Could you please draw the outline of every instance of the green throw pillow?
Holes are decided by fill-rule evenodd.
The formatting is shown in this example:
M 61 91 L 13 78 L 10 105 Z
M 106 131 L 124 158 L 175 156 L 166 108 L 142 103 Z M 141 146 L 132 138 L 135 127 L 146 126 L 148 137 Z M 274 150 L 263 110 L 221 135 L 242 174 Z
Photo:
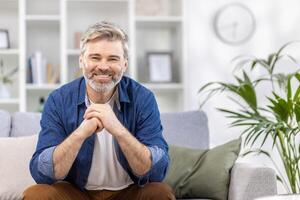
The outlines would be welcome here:
M 227 200 L 230 177 L 230 171 L 237 158 L 240 151 L 241 139 L 237 139 L 209 150 L 203 150 L 184 148 L 185 147 L 170 146 L 169 152 L 171 161 L 171 163 L 165 182 L 169 184 L 175 191 L 177 198 L 208 198 L 216 200 Z

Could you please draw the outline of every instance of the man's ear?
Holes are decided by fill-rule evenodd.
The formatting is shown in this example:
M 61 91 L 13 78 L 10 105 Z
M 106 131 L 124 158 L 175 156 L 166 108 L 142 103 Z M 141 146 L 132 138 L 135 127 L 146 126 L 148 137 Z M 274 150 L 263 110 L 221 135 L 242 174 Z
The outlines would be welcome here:
M 124 73 L 127 69 L 128 67 L 128 59 L 126 59 L 124 65 L 124 71 L 123 69 Z
M 79 59 L 79 68 L 81 68 L 82 70 L 83 66 L 83 56 L 84 55 L 80 54 Z

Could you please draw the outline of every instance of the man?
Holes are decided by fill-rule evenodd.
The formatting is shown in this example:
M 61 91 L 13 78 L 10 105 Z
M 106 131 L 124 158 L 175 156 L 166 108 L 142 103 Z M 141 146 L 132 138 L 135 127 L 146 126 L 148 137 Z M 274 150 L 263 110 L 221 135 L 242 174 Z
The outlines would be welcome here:
M 81 52 L 79 60 L 83 73 L 83 77 L 65 85 L 50 94 L 44 108 L 41 121 L 41 129 L 36 150 L 30 162 L 30 170 L 33 177 L 38 184 L 30 187 L 23 193 L 23 199 L 54 199 L 58 200 L 73 199 L 114 199 L 118 200 L 127 199 L 131 200 L 140 199 L 175 199 L 170 187 L 161 182 L 165 177 L 169 162 L 168 146 L 163 138 L 160 116 L 154 96 L 150 91 L 131 79 L 122 75 L 128 67 L 128 37 L 121 29 L 110 23 L 102 22 L 89 27 L 81 40 Z

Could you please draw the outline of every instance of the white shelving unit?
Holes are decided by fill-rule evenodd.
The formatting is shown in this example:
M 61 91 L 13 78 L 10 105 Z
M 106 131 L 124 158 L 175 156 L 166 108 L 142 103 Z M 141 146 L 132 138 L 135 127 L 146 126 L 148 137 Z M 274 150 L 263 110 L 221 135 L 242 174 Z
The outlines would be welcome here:
M 161 0 L 163 13 L 152 15 L 146 10 L 145 15 L 140 9 L 140 0 L 1 0 L 0 5 L 0 28 L 8 29 L 10 35 L 11 49 L 0 49 L 0 57 L 7 66 L 18 66 L 19 70 L 15 76 L 11 91 L 12 91 L 11 99 L 0 99 L 0 109 L 6 109 L 12 112 L 17 111 L 36 111 L 39 107 L 39 99 L 42 97 L 46 98 L 50 92 L 62 85 L 74 79 L 80 75 L 78 60 L 80 53 L 78 42 L 75 42 L 79 34 L 85 31 L 88 26 L 98 21 L 110 21 L 119 25 L 128 33 L 130 41 L 130 62 L 127 75 L 140 82 L 155 93 L 161 112 L 170 111 L 181 111 L 185 109 L 185 93 L 186 89 L 185 78 L 185 46 L 183 38 L 184 32 L 183 0 Z M 172 81 L 165 83 L 154 83 L 149 80 L 149 72 L 146 54 L 150 52 L 170 52 L 172 56 Z M 41 52 L 58 76 L 57 82 L 33 83 L 28 83 L 26 74 L 28 69 L 28 60 L 36 51 Z M 147 9 L 153 7 L 148 5 Z
M 0 29 L 5 29 L 9 31 L 10 49 L 0 49 L 0 59 L 3 64 L 3 69 L 4 73 L 7 73 L 15 68 L 19 69 L 14 75 L 9 77 L 13 82 L 12 84 L 7 84 L 6 88 L 7 87 L 11 93 L 9 98 L 0 99 L 0 109 L 4 109 L 12 112 L 20 109 L 19 98 L 20 100 L 20 79 L 21 73 L 20 68 L 21 64 L 20 55 L 20 25 L 19 27 L 20 19 L 20 6 L 18 0 L 5 0 L 0 2 L 1 6 L 0 7 Z

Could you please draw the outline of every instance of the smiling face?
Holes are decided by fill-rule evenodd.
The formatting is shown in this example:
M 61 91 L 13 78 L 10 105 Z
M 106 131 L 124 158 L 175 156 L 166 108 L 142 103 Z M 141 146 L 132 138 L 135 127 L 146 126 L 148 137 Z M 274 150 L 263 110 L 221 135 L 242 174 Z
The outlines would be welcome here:
M 105 39 L 96 38 L 87 42 L 85 51 L 80 55 L 80 66 L 82 69 L 84 77 L 87 83 L 87 87 L 91 88 L 95 91 L 99 93 L 104 93 L 111 92 L 119 82 L 122 78 L 123 74 L 127 68 L 128 62 L 125 58 L 123 49 L 122 42 L 118 40 L 112 41 Z

